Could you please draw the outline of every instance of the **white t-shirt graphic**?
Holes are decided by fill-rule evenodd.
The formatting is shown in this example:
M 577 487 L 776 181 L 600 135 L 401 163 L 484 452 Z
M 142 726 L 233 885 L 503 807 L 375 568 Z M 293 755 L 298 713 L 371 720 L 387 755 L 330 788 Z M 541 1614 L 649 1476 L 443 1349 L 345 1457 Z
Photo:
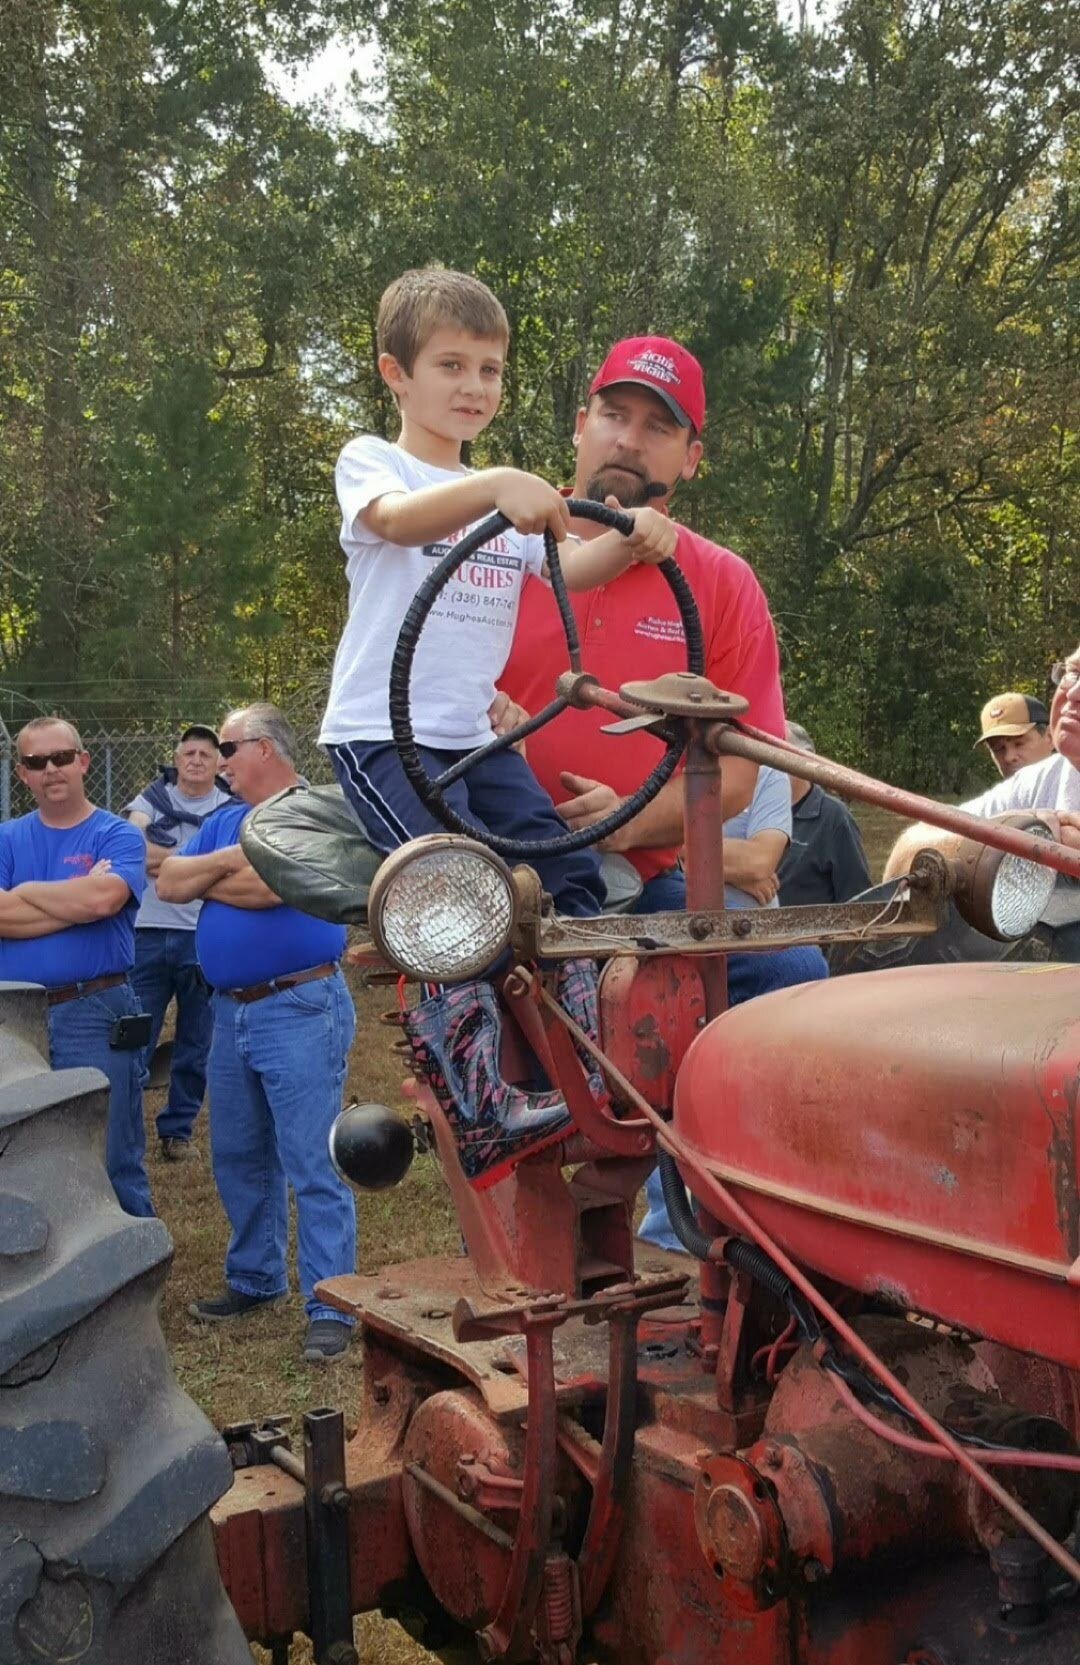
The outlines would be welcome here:
M 469 528 L 432 545 L 405 548 L 382 541 L 359 521 L 360 514 L 379 497 L 454 481 L 470 471 L 434 468 L 378 437 L 366 436 L 348 442 L 338 460 L 334 480 L 342 514 L 341 544 L 347 559 L 349 614 L 335 658 L 330 695 L 320 737 L 321 743 L 391 739 L 387 688 L 393 652 L 404 616 L 422 581 Z M 467 750 L 490 740 L 492 732 L 487 713 L 512 644 L 522 586 L 529 573 L 541 574 L 544 558 L 544 538 L 507 531 L 490 540 L 453 575 L 428 615 L 413 664 L 410 701 L 415 736 L 419 744 L 438 749 Z

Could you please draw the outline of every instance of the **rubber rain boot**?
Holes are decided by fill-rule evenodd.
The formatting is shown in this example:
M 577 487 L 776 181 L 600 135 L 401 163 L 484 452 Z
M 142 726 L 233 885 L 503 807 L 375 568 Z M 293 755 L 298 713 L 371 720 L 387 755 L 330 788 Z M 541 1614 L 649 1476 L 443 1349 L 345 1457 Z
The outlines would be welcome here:
M 402 1016 L 415 1064 L 429 1084 L 454 1134 L 461 1166 L 470 1185 L 483 1190 L 505 1177 L 517 1162 L 563 1139 L 571 1127 L 571 1118 L 560 1093 L 527 1091 L 504 1081 L 500 1067 L 502 1019 L 495 990 L 489 982 L 473 981 L 444 989 Z

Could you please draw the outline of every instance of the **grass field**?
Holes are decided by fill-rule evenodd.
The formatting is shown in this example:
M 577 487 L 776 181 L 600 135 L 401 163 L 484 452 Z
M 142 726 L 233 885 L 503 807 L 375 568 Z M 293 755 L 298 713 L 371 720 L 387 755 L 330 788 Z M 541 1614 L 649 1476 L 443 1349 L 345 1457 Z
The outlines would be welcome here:
M 152 1123 L 163 1095 L 154 1092 L 147 1101 L 151 1180 L 156 1204 L 172 1234 L 177 1251 L 163 1309 L 165 1331 L 180 1382 L 218 1427 L 232 1421 L 281 1414 L 299 1419 L 305 1409 L 327 1404 L 343 1407 L 350 1434 L 349 1414 L 358 1403 L 359 1354 L 352 1354 L 342 1364 L 316 1367 L 304 1363 L 299 1355 L 305 1317 L 298 1297 L 235 1326 L 200 1326 L 186 1314 L 189 1301 L 219 1289 L 227 1230 L 210 1171 L 204 1113 L 197 1128 L 198 1161 L 168 1165 L 158 1161 Z M 460 1239 L 435 1159 L 418 1158 L 402 1186 L 388 1193 L 359 1199 L 360 1267 L 364 1271 L 430 1253 L 455 1252 Z M 355 991 L 359 1022 L 350 1065 L 349 1093 L 397 1105 L 403 1066 L 390 1049 L 397 1032 L 378 1023 L 378 1013 L 392 1003 L 392 991 Z M 357 1642 L 366 1665 L 430 1665 L 432 1656 L 412 1643 L 397 1626 L 371 1616 L 357 1623 Z M 873 876 L 877 876 L 899 824 L 879 810 L 859 812 Z M 307 1643 L 297 1640 L 290 1656 L 291 1665 L 312 1659 Z M 255 1659 L 269 1658 L 256 1648 Z

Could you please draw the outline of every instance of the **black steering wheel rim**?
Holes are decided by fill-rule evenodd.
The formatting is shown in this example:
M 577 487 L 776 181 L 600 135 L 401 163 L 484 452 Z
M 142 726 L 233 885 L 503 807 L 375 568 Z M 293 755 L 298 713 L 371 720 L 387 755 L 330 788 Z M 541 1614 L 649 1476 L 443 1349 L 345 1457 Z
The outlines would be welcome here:
M 413 731 L 409 696 L 412 667 L 423 626 L 437 598 L 457 569 L 489 540 L 512 525 L 504 515 L 495 512 L 447 552 L 422 582 L 403 620 L 392 659 L 389 681 L 389 714 L 393 741 L 407 779 L 428 812 L 447 830 L 481 840 L 504 857 L 521 860 L 565 854 L 599 843 L 640 813 L 675 772 L 686 745 L 678 735 L 667 740 L 664 754 L 639 788 L 610 815 L 589 826 L 550 839 L 529 841 L 508 838 L 466 822 L 449 804 L 439 783 L 425 771 Z M 687 650 L 687 669 L 698 674 L 704 673 L 704 646 L 698 610 L 689 585 L 674 559 L 667 559 L 658 568 L 673 592 L 682 622 Z M 545 530 L 545 547 L 553 587 L 573 670 L 580 670 L 580 647 L 575 620 L 561 571 L 554 535 Z M 448 774 L 456 779 L 481 755 L 507 747 L 553 718 L 569 703 L 560 696 L 527 724 L 474 751 Z M 629 516 L 596 503 L 571 498 L 567 506 L 572 517 L 590 520 L 628 536 L 633 524 Z

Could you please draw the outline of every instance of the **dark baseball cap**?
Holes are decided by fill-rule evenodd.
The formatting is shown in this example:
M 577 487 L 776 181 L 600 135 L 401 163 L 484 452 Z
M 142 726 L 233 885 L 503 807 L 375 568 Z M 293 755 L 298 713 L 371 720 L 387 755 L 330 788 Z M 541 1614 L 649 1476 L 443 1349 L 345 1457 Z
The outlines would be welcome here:
M 191 724 L 181 733 L 178 744 L 183 744 L 191 739 L 197 738 L 207 740 L 217 749 L 219 745 L 218 735 L 209 726 L 198 724 Z

